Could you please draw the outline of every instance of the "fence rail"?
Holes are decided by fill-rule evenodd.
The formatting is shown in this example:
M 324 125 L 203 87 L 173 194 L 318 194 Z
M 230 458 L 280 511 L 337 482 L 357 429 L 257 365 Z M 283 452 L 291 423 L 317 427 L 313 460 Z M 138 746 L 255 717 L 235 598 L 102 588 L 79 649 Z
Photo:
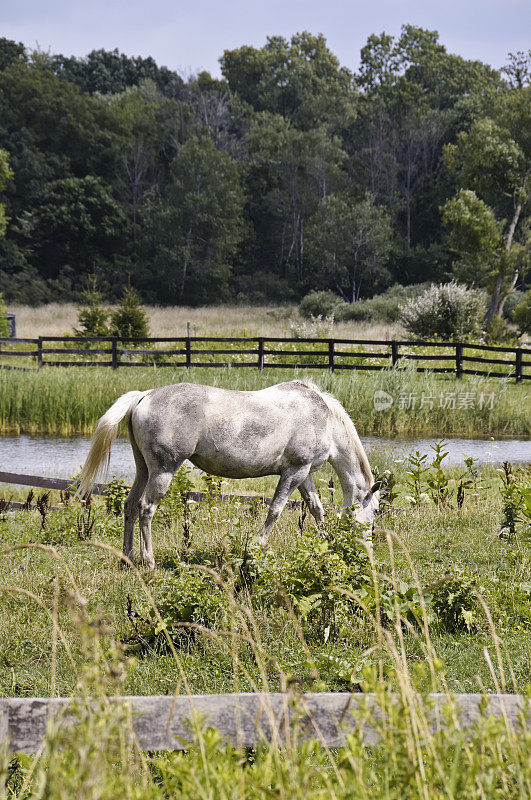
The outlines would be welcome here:
M 410 361 L 418 372 L 429 371 L 452 374 L 459 378 L 466 374 L 511 378 L 519 382 L 531 378 L 531 347 L 504 347 L 463 342 L 449 342 L 385 340 L 260 337 L 162 337 L 127 339 L 115 337 L 59 337 L 43 336 L 36 339 L 21 338 L 15 339 L 0 338 L 0 368 L 41 368 L 45 366 L 82 367 L 96 366 L 109 368 L 158 366 L 163 367 L 222 367 L 272 369 L 380 370 L 391 367 L 401 367 Z
M 75 492 L 77 488 L 75 481 L 57 478 L 6 472 L 0 471 L 0 483 L 61 491 Z M 191 490 L 184 493 L 183 499 L 201 502 L 211 499 L 221 502 L 234 501 L 263 503 L 267 505 L 271 504 L 271 498 L 260 495 L 221 494 L 210 495 L 206 492 Z M 4 500 L 4 510 L 23 509 L 28 508 L 26 503 L 8 500 Z M 96 483 L 90 494 L 99 495 L 106 495 L 107 485 Z M 302 501 L 288 499 L 287 508 L 297 509 L 302 506 Z M 57 510 L 52 506 L 50 510 Z
M 280 744 L 296 737 L 300 741 L 313 738 L 329 748 L 344 745 L 346 734 L 362 726 L 366 745 L 374 745 L 378 740 L 377 729 L 371 725 L 371 720 L 385 716 L 374 694 L 319 693 L 297 696 L 281 693 L 242 693 L 220 695 L 136 696 L 115 698 L 114 702 L 125 704 L 131 714 L 135 738 L 143 750 L 185 750 L 190 737 L 189 720 L 200 715 L 208 724 L 217 728 L 225 740 L 239 747 L 252 747 L 264 741 Z M 0 745 L 7 740 L 10 751 L 36 753 L 41 747 L 50 717 L 58 718 L 70 726 L 75 720 L 68 714 L 71 698 L 7 698 L 0 700 Z M 524 718 L 526 726 L 531 727 L 531 718 L 521 695 L 504 694 L 486 695 L 486 709 L 480 710 L 484 696 L 477 694 L 453 695 L 462 728 L 470 727 L 480 716 L 503 717 L 507 726 L 517 727 Z M 445 726 L 444 708 L 450 699 L 446 694 L 431 694 L 430 698 L 432 726 L 437 729 Z

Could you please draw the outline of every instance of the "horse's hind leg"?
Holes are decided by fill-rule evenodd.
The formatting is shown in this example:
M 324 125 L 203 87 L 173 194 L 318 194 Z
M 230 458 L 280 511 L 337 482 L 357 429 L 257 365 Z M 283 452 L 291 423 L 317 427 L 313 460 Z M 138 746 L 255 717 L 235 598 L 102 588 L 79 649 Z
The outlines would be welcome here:
M 310 512 L 319 525 L 324 519 L 324 510 L 319 497 L 311 474 L 299 485 L 299 491 L 307 505 Z
M 147 483 L 148 475 L 147 467 L 144 463 L 144 468 L 140 470 L 137 464 L 137 471 L 134 482 L 125 501 L 124 508 L 124 535 L 123 554 L 131 561 L 133 561 L 133 548 L 134 526 L 139 514 L 139 501 Z
M 296 488 L 300 486 L 307 477 L 310 469 L 310 463 L 302 466 L 292 467 L 284 471 L 281 476 L 270 505 L 265 523 L 260 532 L 260 544 L 265 547 L 274 524 L 283 510 L 290 495 Z
M 146 486 L 139 502 L 140 532 L 140 552 L 141 562 L 147 565 L 150 569 L 154 569 L 155 564 L 152 547 L 151 530 L 151 521 L 159 503 L 169 487 L 174 473 L 172 472 L 159 472 L 155 473 L 150 473 Z
M 148 470 L 147 465 L 134 437 L 130 421 L 128 427 L 129 437 L 132 448 L 136 466 L 136 473 L 135 478 L 124 505 L 124 533 L 123 554 L 131 561 L 133 561 L 133 550 L 134 526 L 139 514 L 138 504 L 141 496 L 145 488 L 148 478 Z

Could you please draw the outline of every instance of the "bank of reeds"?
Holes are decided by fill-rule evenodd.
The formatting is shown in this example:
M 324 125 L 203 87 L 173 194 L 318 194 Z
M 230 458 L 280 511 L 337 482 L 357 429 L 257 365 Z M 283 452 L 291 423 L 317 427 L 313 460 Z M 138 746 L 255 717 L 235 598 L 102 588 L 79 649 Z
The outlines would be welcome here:
M 132 389 L 144 389 L 184 381 L 248 390 L 259 389 L 281 381 L 305 377 L 313 380 L 340 400 L 351 415 L 361 434 L 404 436 L 528 436 L 531 432 L 531 420 L 528 385 L 501 380 L 467 376 L 458 381 L 453 377 L 445 378 L 430 374 L 418 374 L 411 369 L 385 370 L 377 373 L 349 372 L 334 373 L 287 370 L 266 371 L 222 369 L 121 368 L 115 372 L 102 368 L 79 369 L 75 368 L 48 368 L 32 373 L 0 371 L 0 431 L 16 433 L 25 432 L 67 435 L 92 432 L 97 419 L 121 394 Z M 375 397 L 375 392 L 385 392 L 392 401 L 390 407 L 382 409 Z

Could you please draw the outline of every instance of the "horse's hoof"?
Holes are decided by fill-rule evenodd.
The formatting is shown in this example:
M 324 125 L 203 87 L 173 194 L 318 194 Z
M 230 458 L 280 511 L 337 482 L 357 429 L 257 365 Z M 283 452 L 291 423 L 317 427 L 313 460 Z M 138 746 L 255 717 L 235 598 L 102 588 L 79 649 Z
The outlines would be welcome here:
M 134 562 L 132 558 L 125 560 L 125 559 L 129 557 L 124 557 L 124 559 L 120 560 L 120 564 L 119 565 L 120 569 L 124 570 L 128 570 L 131 569 L 134 564 Z

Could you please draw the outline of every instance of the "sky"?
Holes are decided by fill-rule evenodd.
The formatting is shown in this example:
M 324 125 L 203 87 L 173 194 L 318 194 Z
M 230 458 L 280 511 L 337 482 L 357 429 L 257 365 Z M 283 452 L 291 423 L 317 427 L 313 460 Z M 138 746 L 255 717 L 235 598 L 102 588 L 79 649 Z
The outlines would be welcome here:
M 449 51 L 470 59 L 479 59 L 498 68 L 505 64 L 507 53 L 530 49 L 531 45 L 531 1 L 524 0 L 264 0 L 115 0 L 0 0 L 0 35 L 23 42 L 26 46 L 68 55 L 84 56 L 93 49 L 117 49 L 131 56 L 153 56 L 158 64 L 177 70 L 186 78 L 204 69 L 216 76 L 220 74 L 218 60 L 225 50 L 247 45 L 262 47 L 270 35 L 289 36 L 303 30 L 324 34 L 331 49 L 343 65 L 354 70 L 358 68 L 360 50 L 371 33 L 399 34 L 401 25 L 408 23 L 439 31 L 441 41 Z

